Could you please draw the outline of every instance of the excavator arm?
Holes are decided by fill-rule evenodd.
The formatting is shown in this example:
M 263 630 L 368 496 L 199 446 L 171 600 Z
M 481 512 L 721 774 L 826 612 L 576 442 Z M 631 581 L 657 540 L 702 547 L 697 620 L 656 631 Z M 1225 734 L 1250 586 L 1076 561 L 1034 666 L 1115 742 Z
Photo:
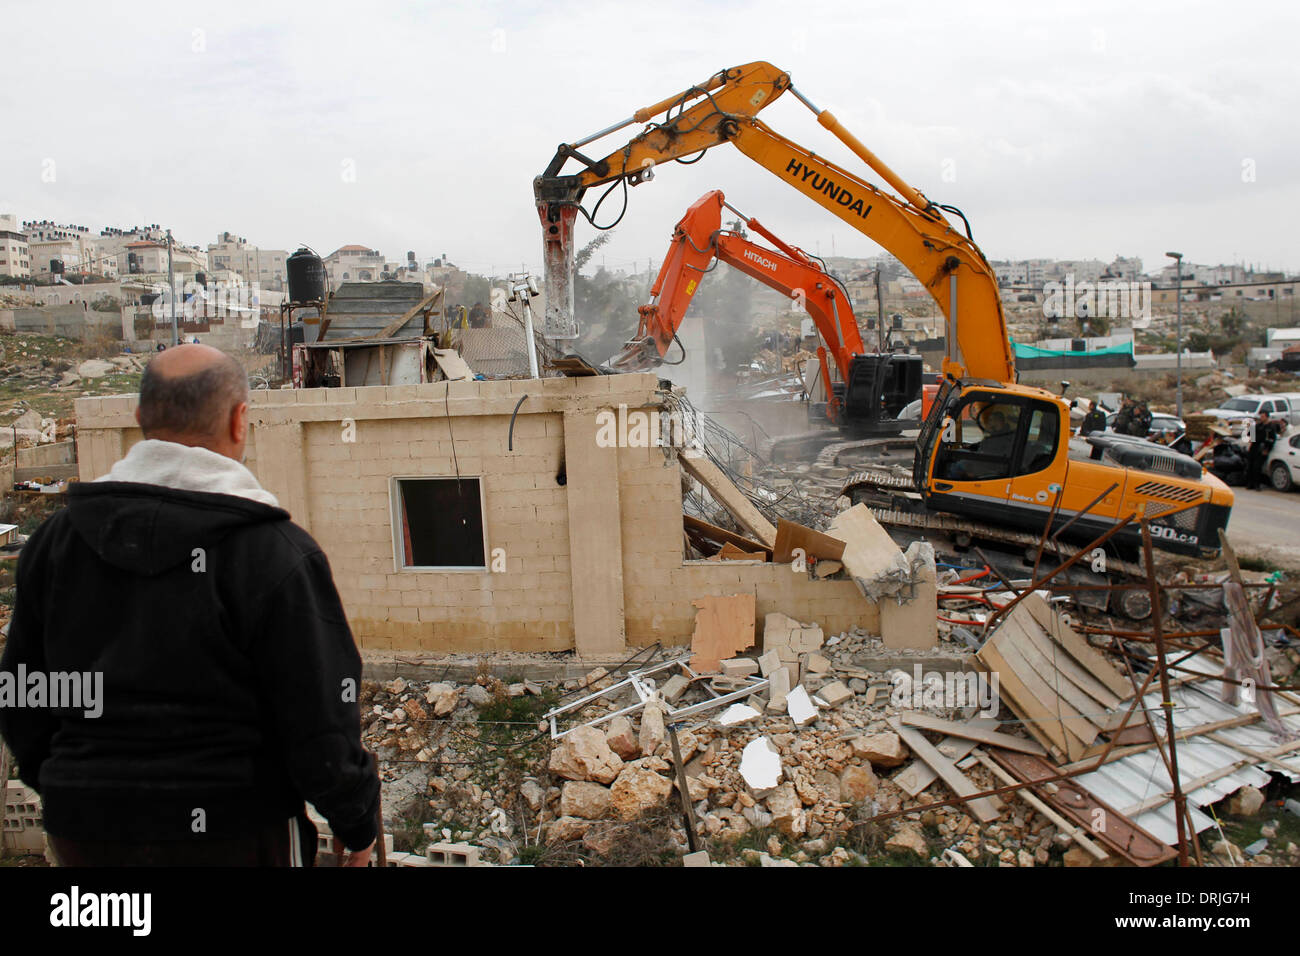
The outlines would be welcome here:
M 547 289 L 546 335 L 576 335 L 572 291 L 574 227 L 586 190 L 608 183 L 610 190 L 650 181 L 658 164 L 684 158 L 728 142 L 782 180 L 834 214 L 893 254 L 925 287 L 945 316 L 948 350 L 943 371 L 954 379 L 970 376 L 1004 382 L 1015 381 L 1014 361 L 995 275 L 970 235 L 954 228 L 940 208 L 900 178 L 826 110 L 819 110 L 791 84 L 789 76 L 767 63 L 757 62 L 720 72 L 701 84 L 636 112 L 632 117 L 575 143 L 560 146 L 543 175 L 534 180 L 534 191 L 544 235 L 544 264 Z M 817 115 L 819 123 L 834 134 L 899 194 L 890 194 L 788 140 L 757 119 L 757 113 L 788 90 Z M 636 122 L 649 125 L 622 148 L 598 160 L 584 156 L 581 147 Z M 573 159 L 584 168 L 567 176 L 561 170 Z
M 851 358 L 865 351 L 848 294 L 821 264 L 801 250 L 782 241 L 753 217 L 746 217 L 729 205 L 721 191 L 713 190 L 696 201 L 676 225 L 669 252 L 651 289 L 651 303 L 639 308 L 640 320 L 636 337 L 611 364 L 624 371 L 647 369 L 658 365 L 669 350 L 702 277 L 716 261 L 722 261 L 783 294 L 802 303 L 818 329 L 824 343 L 828 343 L 841 381 L 848 381 Z M 722 208 L 733 210 L 747 226 L 771 242 L 777 249 L 766 248 L 733 231 L 722 229 Z M 826 347 L 820 345 L 817 352 L 824 383 L 830 381 Z M 839 398 L 831 394 L 827 412 L 833 420 L 839 420 Z

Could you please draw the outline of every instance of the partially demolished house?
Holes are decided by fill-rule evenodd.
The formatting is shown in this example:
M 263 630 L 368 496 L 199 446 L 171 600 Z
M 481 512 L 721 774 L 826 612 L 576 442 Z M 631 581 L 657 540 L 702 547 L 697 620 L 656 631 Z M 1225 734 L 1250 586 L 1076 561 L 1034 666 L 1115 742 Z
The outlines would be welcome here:
M 626 427 L 666 411 L 671 395 L 651 373 L 495 381 L 443 381 L 416 385 L 289 389 L 253 392 L 247 465 L 326 551 L 357 639 L 363 647 L 420 651 L 576 651 L 586 658 L 620 654 L 626 646 L 679 643 L 692 632 L 697 598 L 752 593 L 758 614 L 781 612 L 835 631 L 858 627 L 879 634 L 882 610 L 853 580 L 818 580 L 809 563 L 770 561 L 776 531 L 705 455 L 654 442 L 647 430 Z M 757 542 L 761 552 L 722 562 L 689 556 L 683 522 L 683 480 L 701 480 Z M 80 480 L 99 478 L 141 437 L 133 416 L 135 396 L 78 400 Z M 933 588 L 921 618 L 933 636 Z

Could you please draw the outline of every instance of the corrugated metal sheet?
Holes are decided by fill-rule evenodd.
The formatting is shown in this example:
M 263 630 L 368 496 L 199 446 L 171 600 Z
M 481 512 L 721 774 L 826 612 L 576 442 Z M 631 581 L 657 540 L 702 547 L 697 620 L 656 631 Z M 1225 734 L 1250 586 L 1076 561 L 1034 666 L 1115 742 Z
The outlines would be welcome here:
M 1177 838 L 1174 808 L 1170 798 L 1155 806 L 1147 802 L 1168 795 L 1173 785 L 1156 747 L 1109 763 L 1097 771 L 1075 778 L 1099 798 L 1120 810 L 1159 839 L 1173 845 Z M 1255 704 L 1228 705 L 1219 698 L 1224 684 L 1214 679 L 1174 687 L 1171 691 L 1175 728 L 1182 730 L 1258 713 Z M 1224 776 L 1188 791 L 1190 815 L 1197 833 L 1215 825 L 1212 818 L 1196 809 L 1214 803 L 1246 785 L 1261 787 L 1270 780 L 1269 771 L 1282 772 L 1274 763 L 1246 763 Z M 1202 736 L 1178 740 L 1179 775 L 1184 787 L 1250 758 L 1243 753 Z M 1266 753 L 1289 741 L 1300 740 L 1300 714 L 1280 717 L 1289 734 L 1279 739 L 1260 721 L 1215 732 L 1218 737 L 1258 753 Z M 1182 662 L 1181 666 L 1209 675 L 1221 675 L 1221 663 L 1202 654 Z M 1163 740 L 1164 718 L 1158 686 L 1143 699 Z M 1291 781 L 1300 781 L 1300 749 L 1275 758 L 1287 767 Z M 1280 715 L 1300 709 L 1284 699 L 1274 699 Z
M 421 283 L 395 281 L 375 282 L 343 282 L 330 299 L 328 310 L 330 323 L 323 341 L 369 337 L 379 332 L 392 321 L 418 304 L 427 294 Z M 424 317 L 418 314 L 390 336 L 395 338 L 418 337 L 424 333 Z

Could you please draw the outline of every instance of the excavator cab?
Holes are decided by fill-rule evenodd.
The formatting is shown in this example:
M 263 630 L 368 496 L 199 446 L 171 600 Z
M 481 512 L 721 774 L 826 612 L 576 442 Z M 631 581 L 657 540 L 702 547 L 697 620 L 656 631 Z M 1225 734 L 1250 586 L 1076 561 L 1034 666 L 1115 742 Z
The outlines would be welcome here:
M 920 397 L 922 392 L 923 362 L 921 355 L 897 353 L 852 355 L 849 363 L 846 382 L 833 382 L 834 395 L 840 399 L 841 417 L 838 424 L 847 431 L 864 435 L 875 434 L 897 434 L 903 427 L 897 416 L 903 408 Z
M 914 478 L 928 507 L 1028 527 L 1041 527 L 1057 489 L 1062 486 L 1068 464 L 1068 427 L 1064 405 L 1048 393 L 996 383 L 949 383 L 943 384 L 919 436 Z

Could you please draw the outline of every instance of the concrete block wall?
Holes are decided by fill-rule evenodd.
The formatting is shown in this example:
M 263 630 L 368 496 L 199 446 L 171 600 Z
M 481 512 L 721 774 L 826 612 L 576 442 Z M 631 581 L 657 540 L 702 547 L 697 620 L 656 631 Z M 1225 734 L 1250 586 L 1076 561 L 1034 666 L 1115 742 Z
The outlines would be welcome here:
M 688 562 L 683 559 L 681 471 L 673 451 L 655 447 L 605 449 L 596 442 L 599 411 L 658 408 L 658 377 L 640 375 L 253 392 L 250 403 L 251 433 L 245 463 L 325 550 L 358 644 L 388 651 L 465 652 L 574 650 L 588 658 L 620 656 L 627 646 L 688 641 L 693 628 L 695 597 L 753 592 L 759 616 L 775 610 L 821 624 L 830 634 L 855 625 L 878 630 L 878 610 L 849 582 L 818 582 L 784 564 Z M 504 570 L 399 570 L 394 550 L 393 477 L 482 477 L 487 563 L 504 563 Z M 82 481 L 102 476 L 141 436 L 133 417 L 135 395 L 77 400 L 78 458 Z M 512 439 L 509 421 L 518 404 Z

